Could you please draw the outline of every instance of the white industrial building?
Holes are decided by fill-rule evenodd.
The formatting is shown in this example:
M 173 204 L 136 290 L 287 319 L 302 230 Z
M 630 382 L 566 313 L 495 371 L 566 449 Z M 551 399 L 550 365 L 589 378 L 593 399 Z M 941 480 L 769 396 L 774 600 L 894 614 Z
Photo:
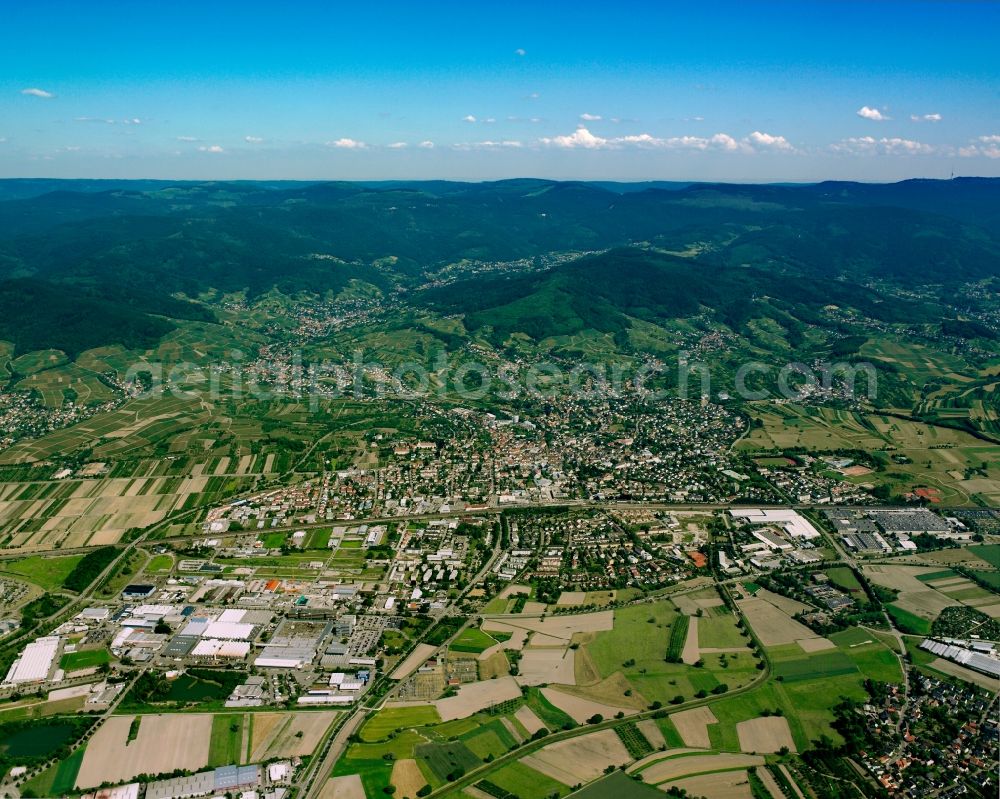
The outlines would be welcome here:
M 767 509 L 750 508 L 746 509 L 730 509 L 730 515 L 736 519 L 741 519 L 748 523 L 758 525 L 773 525 L 782 529 L 789 535 L 795 538 L 811 539 L 819 537 L 820 534 L 811 523 L 794 510 L 788 509 Z
M 5 680 L 6 684 L 19 684 L 46 681 L 60 645 L 60 639 L 57 635 L 39 638 L 27 645 L 18 658 L 13 662 Z
M 992 644 L 987 642 L 969 641 L 954 639 L 945 639 L 941 641 L 926 639 L 920 644 L 920 648 L 927 650 L 938 656 L 991 676 L 995 678 L 1000 678 L 1000 659 L 996 655 Z
M 350 695 L 320 694 L 309 694 L 298 697 L 297 704 L 302 705 L 347 705 L 351 704 L 355 701 L 355 697 Z
M 255 625 L 250 624 L 236 623 L 219 620 L 208 623 L 201 635 L 206 638 L 236 640 L 247 640 L 252 634 Z
M 191 652 L 191 656 L 200 657 L 245 658 L 249 653 L 251 645 L 248 641 L 226 640 L 205 638 L 199 641 Z
M 136 782 L 110 788 L 105 788 L 93 793 L 84 794 L 80 799 L 138 799 L 140 784 Z

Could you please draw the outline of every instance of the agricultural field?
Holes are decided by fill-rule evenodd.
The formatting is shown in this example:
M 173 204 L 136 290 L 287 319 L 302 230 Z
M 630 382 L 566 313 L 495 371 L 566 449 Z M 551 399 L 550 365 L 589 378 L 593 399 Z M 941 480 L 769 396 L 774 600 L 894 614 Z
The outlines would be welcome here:
M 591 784 L 574 794 L 574 799 L 622 799 L 627 796 L 631 799 L 662 799 L 664 793 L 655 788 L 636 781 L 621 771 L 616 771 Z
M 570 787 L 579 783 L 592 781 L 602 774 L 606 768 L 626 765 L 634 759 L 615 730 L 603 730 L 575 737 L 569 740 L 548 745 L 520 759 L 520 763 Z
M 76 781 L 76 788 L 93 788 L 105 782 L 125 782 L 142 773 L 163 773 L 179 769 L 200 770 L 208 764 L 213 735 L 213 716 L 204 714 L 142 716 L 135 736 L 130 741 L 130 734 L 135 716 L 111 716 L 98 730 L 88 744 Z
M 937 619 L 945 608 L 963 605 L 977 609 L 994 618 L 1000 617 L 1000 596 L 952 572 L 938 568 L 895 564 L 862 567 L 865 574 L 873 583 L 898 591 L 897 599 L 887 605 L 887 609 L 901 626 L 902 631 L 917 634 L 927 634 L 930 630 L 930 624 Z
M 367 742 L 374 742 L 384 740 L 397 731 L 418 727 L 434 725 L 441 722 L 441 718 L 436 709 L 433 705 L 408 705 L 384 708 L 367 721 L 358 734 L 361 740 Z
M 255 483 L 291 469 L 295 451 L 327 433 L 327 405 L 318 410 L 290 403 L 275 407 L 251 400 L 223 407 L 172 395 L 129 400 L 114 411 L 103 413 L 35 439 L 21 441 L 0 453 L 0 467 L 21 464 L 20 480 L 0 483 L 0 546 L 37 550 L 116 543 L 127 530 L 156 524 L 172 512 L 194 510 L 251 488 Z M 72 475 L 61 480 L 52 480 L 53 463 L 69 462 Z M 351 407 L 352 424 L 363 420 L 370 410 Z
M 455 776 L 503 754 L 529 737 L 528 733 L 516 718 L 516 713 L 526 707 L 538 708 L 540 713 L 547 714 L 537 697 L 523 697 L 519 690 L 516 698 L 493 704 L 491 711 L 449 719 L 429 705 L 402 705 L 382 709 L 363 726 L 356 741 L 349 746 L 345 755 L 336 765 L 332 776 L 360 775 L 365 792 L 371 796 L 379 794 L 397 779 L 411 785 L 439 787 Z M 404 760 L 414 761 L 398 769 L 392 765 Z
M 763 423 L 740 442 L 740 448 L 751 452 L 801 448 L 814 453 L 856 449 L 877 453 L 889 451 L 907 458 L 907 463 L 887 463 L 887 468 L 846 480 L 886 485 L 893 493 L 902 494 L 924 486 L 936 489 L 939 503 L 951 506 L 974 505 L 978 502 L 988 505 L 1000 505 L 1000 446 L 983 441 L 961 430 L 901 419 L 880 414 L 864 414 L 835 408 L 804 406 L 789 403 L 779 406 L 768 404 L 753 408 L 753 414 Z M 984 465 L 986 474 L 972 473 Z
M 75 363 L 64 363 L 29 374 L 18 382 L 15 387 L 19 390 L 34 391 L 44 406 L 52 408 L 61 408 L 69 401 L 78 406 L 99 405 L 116 399 L 118 395 L 98 374 Z
M 333 723 L 338 714 L 330 711 L 274 713 L 258 713 L 250 714 L 250 732 L 248 739 L 246 761 L 257 762 L 280 758 L 297 757 L 311 754 L 319 744 L 323 736 Z
M 237 478 L 187 475 L 183 477 L 127 477 L 64 481 L 45 483 L 0 483 L 0 521 L 4 526 L 3 546 L 30 549 L 50 549 L 115 544 L 130 528 L 144 528 L 161 521 L 172 511 L 196 507 L 235 492 L 248 483 Z
M 634 605 L 615 609 L 613 629 L 584 637 L 577 652 L 575 695 L 611 705 L 638 708 L 653 702 L 667 703 L 679 696 L 688 700 L 715 690 L 734 689 L 751 681 L 757 675 L 756 662 L 745 638 L 739 633 L 734 616 L 721 614 L 689 617 L 681 614 L 669 599 L 650 604 Z M 679 654 L 684 662 L 667 662 L 668 655 L 677 658 L 679 641 L 685 642 Z M 675 630 L 685 632 L 682 637 Z

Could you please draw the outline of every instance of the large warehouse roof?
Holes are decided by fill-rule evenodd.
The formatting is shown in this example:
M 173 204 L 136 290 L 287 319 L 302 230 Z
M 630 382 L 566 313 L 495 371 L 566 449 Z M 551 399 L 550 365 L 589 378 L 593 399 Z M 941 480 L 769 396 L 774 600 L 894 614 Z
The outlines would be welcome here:
M 793 537 L 811 539 L 819 536 L 819 533 L 811 523 L 794 510 L 788 509 L 764 509 L 751 508 L 747 509 L 733 509 L 728 512 L 735 518 L 741 518 L 752 524 L 772 524 L 780 527 Z
M 20 656 L 12 665 L 5 682 L 10 683 L 37 682 L 46 680 L 59 646 L 60 640 L 59 636 L 40 637 L 27 645 Z
M 254 626 L 250 624 L 233 623 L 224 621 L 215 621 L 209 623 L 202 634 L 206 638 L 229 639 L 246 639 L 250 637 L 253 631 Z
M 250 643 L 245 641 L 220 640 L 216 639 L 201 639 L 191 652 L 191 656 L 204 657 L 245 657 L 250 651 Z

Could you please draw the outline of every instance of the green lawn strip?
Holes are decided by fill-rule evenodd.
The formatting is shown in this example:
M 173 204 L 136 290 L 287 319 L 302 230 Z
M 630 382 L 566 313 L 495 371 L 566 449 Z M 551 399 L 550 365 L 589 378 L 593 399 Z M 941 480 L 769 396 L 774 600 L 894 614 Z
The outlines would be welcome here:
M 165 554 L 161 554 L 153 557 L 146 567 L 146 573 L 153 574 L 165 571 L 169 571 L 172 566 L 174 561 L 172 556 Z
M 434 705 L 416 705 L 407 707 L 385 708 L 380 710 L 364 724 L 359 733 L 361 740 L 365 742 L 373 742 L 383 740 L 398 729 L 403 730 L 415 727 L 441 724 L 441 719 Z
M 557 793 L 560 797 L 569 793 L 570 789 L 563 784 L 519 762 L 515 762 L 501 768 L 490 775 L 487 779 L 494 784 L 509 791 L 518 797 L 549 796 Z
M 329 541 L 332 533 L 332 529 L 318 529 L 312 531 L 307 537 L 305 545 L 305 549 L 318 550 L 329 550 Z
M 729 615 L 711 618 L 705 617 L 698 619 L 698 629 L 699 647 L 704 648 L 728 648 L 747 647 L 749 639 L 744 637 L 741 631 L 735 623 L 735 617 Z
M 449 782 L 480 766 L 482 761 L 464 742 L 459 741 L 423 743 L 415 746 L 414 755 L 418 760 L 424 760 L 438 779 Z
M 683 615 L 677 617 L 671 626 L 666 649 L 666 657 L 673 662 L 680 660 L 686 641 L 690 622 L 688 617 Z
M 668 748 L 680 748 L 685 746 L 683 740 L 672 721 L 667 717 L 655 719 L 657 725 L 664 736 L 665 743 Z
M 281 548 L 284 544 L 288 534 L 284 532 L 269 532 L 260 537 L 264 547 L 268 549 L 274 549 Z
M 826 650 L 820 652 L 812 653 L 804 657 L 792 660 L 788 660 L 775 664 L 774 673 L 776 677 L 780 677 L 786 682 L 809 680 L 822 677 L 840 676 L 857 672 L 857 668 L 853 660 L 840 650 Z
M 921 582 L 928 582 L 960 576 L 949 568 L 944 570 L 915 575 L 917 580 Z
M 51 787 L 52 795 L 62 795 L 73 790 L 85 753 L 86 745 L 81 745 L 69 757 L 59 763 L 56 769 Z
M 485 761 L 488 756 L 495 758 L 509 751 L 514 742 L 505 744 L 496 728 L 488 728 L 477 731 L 462 739 L 463 743 L 481 760 Z
M 459 635 L 451 645 L 451 649 L 458 652 L 472 653 L 479 654 L 499 642 L 488 634 L 477 628 L 471 627 L 466 627 Z
M 241 763 L 243 736 L 243 728 L 244 718 L 243 714 L 216 714 L 213 719 L 208 760 L 208 767 L 214 767 L 237 764 Z
M 530 707 L 550 731 L 555 731 L 565 728 L 572 728 L 578 726 L 570 716 L 550 703 L 535 686 L 527 690 L 525 703 Z
M 105 649 L 84 650 L 67 653 L 62 656 L 60 660 L 60 668 L 66 671 L 71 671 L 96 667 L 110 662 L 111 657 L 109 652 Z
M 994 599 L 993 594 L 985 589 L 978 586 L 959 589 L 958 591 L 951 591 L 945 590 L 941 592 L 953 599 L 966 604 L 974 603 L 979 600 L 985 601 Z
M 975 570 L 971 572 L 977 579 L 987 584 L 992 589 L 997 592 L 1000 592 L 1000 572 Z
M 573 795 L 573 799 L 662 799 L 664 793 L 658 789 L 636 781 L 622 771 L 616 771 L 592 783 Z
M 857 628 L 851 628 L 828 636 L 856 665 L 865 676 L 880 682 L 902 682 L 902 674 L 898 659 L 894 651 L 874 634 Z
M 337 762 L 330 777 L 347 776 L 356 774 L 360 777 L 366 797 L 378 797 L 386 795 L 384 791 L 390 784 L 392 770 L 394 761 L 380 758 L 362 759 L 347 757 L 342 757 Z
M 890 603 L 884 606 L 898 628 L 905 633 L 920 635 L 928 635 L 931 631 L 931 622 L 895 605 Z
M 664 661 L 670 629 L 680 616 L 669 601 L 664 600 L 653 604 L 633 605 L 614 610 L 614 626 L 612 630 L 597 633 L 593 641 L 586 645 L 589 653 L 603 678 L 623 669 L 623 661 L 634 660 L 634 665 L 625 669 L 627 677 L 633 672 L 645 667 L 649 674 L 665 665 Z
M 977 557 L 983 560 L 995 568 L 1000 569 L 1000 544 L 988 544 L 984 545 L 972 546 L 967 550 Z
M 23 578 L 39 586 L 48 592 L 61 588 L 67 577 L 71 574 L 78 563 L 83 559 L 83 555 L 67 555 L 54 557 L 32 556 L 21 559 L 5 561 L 0 567 L 0 573 L 5 573 Z
M 86 746 L 81 746 L 73 751 L 69 757 L 51 766 L 41 773 L 33 777 L 25 783 L 24 787 L 33 790 L 36 796 L 62 796 L 72 791 L 76 784 L 76 776 L 79 772 Z
M 415 750 L 418 746 L 429 743 L 426 737 L 414 731 L 406 730 L 385 741 L 381 741 L 377 743 L 352 743 L 346 752 L 346 758 L 353 760 L 375 760 L 389 754 L 398 759 L 413 758 Z
M 681 752 L 664 752 L 659 756 L 646 762 L 639 768 L 634 771 L 640 773 L 657 764 L 668 760 L 672 761 L 692 757 L 709 756 L 719 754 L 721 750 L 712 749 L 702 750 L 700 749 L 695 751 Z
M 505 597 L 494 597 L 483 607 L 482 612 L 484 614 L 497 614 L 505 612 L 506 609 L 509 602 L 509 599 Z

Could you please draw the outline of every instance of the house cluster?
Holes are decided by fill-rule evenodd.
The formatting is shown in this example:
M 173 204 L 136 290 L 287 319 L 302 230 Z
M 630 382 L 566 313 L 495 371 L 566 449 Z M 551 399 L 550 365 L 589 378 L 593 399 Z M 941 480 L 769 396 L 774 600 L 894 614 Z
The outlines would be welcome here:
M 1000 760 L 1000 725 L 992 693 L 969 683 L 941 680 L 911 669 L 909 676 L 909 701 L 904 700 L 901 687 L 893 686 L 858 710 L 868 730 L 868 746 L 856 758 L 891 796 L 913 799 L 929 796 L 946 797 L 996 795 L 998 790 L 997 765 Z
M 847 459 L 835 459 L 831 462 L 803 454 L 780 465 L 771 463 L 771 459 L 758 463 L 757 468 L 764 478 L 790 499 L 805 504 L 842 504 L 867 505 L 874 501 L 870 491 L 874 486 L 868 483 L 854 483 L 844 477 L 856 477 L 868 471 Z

